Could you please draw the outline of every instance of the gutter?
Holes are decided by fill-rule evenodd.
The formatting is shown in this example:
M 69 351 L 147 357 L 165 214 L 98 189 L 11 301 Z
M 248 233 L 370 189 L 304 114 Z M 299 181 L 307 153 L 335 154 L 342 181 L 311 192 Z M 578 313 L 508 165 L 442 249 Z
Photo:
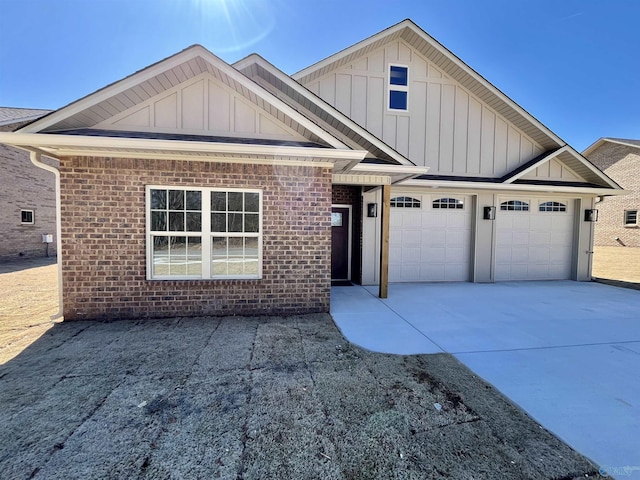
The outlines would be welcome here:
M 30 160 L 35 166 L 54 174 L 55 178 L 56 204 L 56 249 L 58 276 L 58 295 L 59 299 L 58 306 L 58 312 L 50 317 L 50 320 L 56 320 L 63 317 L 63 301 L 62 278 L 62 264 L 61 259 L 62 255 L 61 250 L 61 218 L 60 173 L 58 169 L 46 164 L 41 161 L 42 155 L 40 152 L 34 151 L 30 151 Z

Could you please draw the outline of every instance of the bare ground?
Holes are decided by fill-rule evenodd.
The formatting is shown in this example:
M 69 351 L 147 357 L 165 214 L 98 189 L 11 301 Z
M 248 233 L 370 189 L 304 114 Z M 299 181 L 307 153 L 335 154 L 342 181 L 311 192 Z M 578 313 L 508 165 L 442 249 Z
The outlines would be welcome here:
M 640 284 L 640 248 L 608 246 L 594 246 L 593 264 L 593 268 L 592 272 L 594 277 L 599 278 Z
M 350 345 L 339 333 L 329 315 L 249 318 L 181 318 L 143 321 L 46 323 L 46 314 L 55 313 L 55 301 L 22 293 L 39 284 L 49 266 L 0 274 L 0 288 L 11 293 L 3 298 L 3 333 L 1 346 L 14 352 L 30 338 L 39 337 L 29 346 L 0 365 L 0 466 L 3 479 L 88 479 L 97 478 L 170 479 L 213 478 L 236 479 L 344 479 L 552 479 L 597 478 L 596 468 L 586 459 L 570 449 L 452 357 L 446 354 L 407 356 L 375 354 Z

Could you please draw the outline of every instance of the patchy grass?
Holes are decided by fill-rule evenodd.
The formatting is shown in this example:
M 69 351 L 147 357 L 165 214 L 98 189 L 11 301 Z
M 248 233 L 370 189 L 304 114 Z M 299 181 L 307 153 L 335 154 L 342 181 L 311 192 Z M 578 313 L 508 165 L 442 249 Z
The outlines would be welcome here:
M 598 278 L 621 281 L 625 282 L 640 283 L 640 248 L 608 246 L 596 246 L 594 248 L 592 276 Z
M 449 354 L 405 356 L 377 354 L 352 346 L 341 336 L 329 315 L 250 318 L 180 318 L 141 321 L 48 323 L 48 315 L 55 312 L 55 266 L 38 266 L 30 270 L 5 271 L 0 278 L 11 307 L 3 311 L 3 348 L 24 344 L 30 334 L 32 343 L 0 364 L 0 469 L 3 478 L 20 479 L 78 478 L 177 479 L 219 478 L 239 480 L 288 479 L 356 480 L 421 479 L 558 479 L 597 478 L 596 467 L 543 428 Z M 42 322 L 42 330 L 28 332 Z

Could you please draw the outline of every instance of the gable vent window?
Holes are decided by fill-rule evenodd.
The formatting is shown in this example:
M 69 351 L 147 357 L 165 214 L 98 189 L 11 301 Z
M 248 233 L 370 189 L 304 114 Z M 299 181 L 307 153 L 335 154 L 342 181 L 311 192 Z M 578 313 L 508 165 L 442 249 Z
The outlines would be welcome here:
M 638 210 L 625 210 L 624 215 L 624 226 L 629 227 L 637 227 L 638 225 Z
M 432 205 L 434 209 L 463 209 L 464 205 L 462 200 L 457 199 L 453 198 L 441 198 L 433 201 Z
M 390 200 L 390 206 L 397 208 L 421 208 L 421 201 L 417 199 L 411 197 L 403 196 L 395 197 Z
M 500 208 L 501 211 L 529 211 L 529 205 L 527 202 L 516 200 L 512 200 L 501 203 Z
M 539 207 L 539 211 L 542 212 L 566 212 L 566 205 L 562 203 L 549 201 L 550 202 L 545 202 L 540 204 Z
M 409 72 L 407 66 L 395 65 L 389 65 L 388 104 L 389 110 L 400 111 L 408 111 L 408 100 Z

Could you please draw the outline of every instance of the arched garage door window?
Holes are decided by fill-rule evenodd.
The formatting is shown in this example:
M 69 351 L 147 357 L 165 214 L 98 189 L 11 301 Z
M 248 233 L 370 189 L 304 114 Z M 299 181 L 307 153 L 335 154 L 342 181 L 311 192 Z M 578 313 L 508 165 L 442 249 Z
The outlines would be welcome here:
M 406 196 L 400 196 L 398 197 L 391 198 L 390 203 L 390 207 L 401 208 L 421 208 L 421 201 L 415 198 Z
M 464 205 L 463 201 L 455 198 L 441 198 L 433 201 L 432 206 L 435 209 L 463 209 Z
M 518 200 L 512 200 L 501 203 L 500 208 L 501 211 L 529 211 L 529 204 L 526 202 Z

